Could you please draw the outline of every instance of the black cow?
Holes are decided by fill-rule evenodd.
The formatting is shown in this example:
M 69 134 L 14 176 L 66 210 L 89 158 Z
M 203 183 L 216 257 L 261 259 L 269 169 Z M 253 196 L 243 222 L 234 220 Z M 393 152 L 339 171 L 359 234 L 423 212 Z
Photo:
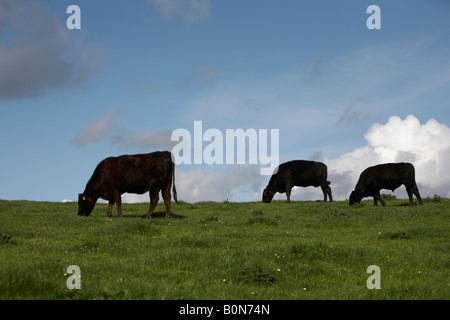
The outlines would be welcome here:
M 387 189 L 393 191 L 402 185 L 405 185 L 409 198 L 409 206 L 413 206 L 413 194 L 416 196 L 420 204 L 423 205 L 415 180 L 415 167 L 410 163 L 386 163 L 367 168 L 362 172 L 356 185 L 355 190 L 351 192 L 349 199 L 349 206 L 360 202 L 362 198 L 372 196 L 374 199 L 374 206 L 377 206 L 377 200 L 379 200 L 383 206 L 387 205 L 381 197 L 380 192 L 381 189 Z
M 162 152 L 155 152 L 147 154 L 129 155 L 125 155 L 117 157 L 109 157 L 100 162 L 96 168 L 83 193 L 79 195 L 78 204 L 79 206 L 78 215 L 89 216 L 93 209 L 97 200 L 101 198 L 109 201 L 109 207 L 106 215 L 110 217 L 114 203 L 117 203 L 118 211 L 118 216 L 122 216 L 121 205 L 121 195 L 126 192 L 142 194 L 149 191 L 150 199 L 150 208 L 145 218 L 150 218 L 159 200 L 159 192 L 162 192 L 163 197 L 166 208 L 166 217 L 170 217 L 171 194 L 170 190 L 173 182 L 173 197 L 178 204 L 175 183 L 175 165 L 172 159 L 172 154 L 167 151 Z
M 290 203 L 290 196 L 292 187 L 297 186 L 306 187 L 311 186 L 318 187 L 320 186 L 324 195 L 324 201 L 327 201 L 327 194 L 329 197 L 329 201 L 332 202 L 333 200 L 329 181 L 327 181 L 327 167 L 324 163 L 312 161 L 300 160 L 296 160 L 288 162 L 279 165 L 277 173 L 273 174 L 268 184 L 263 192 L 262 201 L 264 203 L 270 203 L 275 193 L 286 193 L 287 197 L 287 203 Z

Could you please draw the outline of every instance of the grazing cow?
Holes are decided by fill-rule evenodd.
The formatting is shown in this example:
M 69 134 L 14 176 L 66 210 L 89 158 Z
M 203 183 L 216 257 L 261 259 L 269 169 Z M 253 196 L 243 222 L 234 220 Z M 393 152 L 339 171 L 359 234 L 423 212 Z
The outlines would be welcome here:
M 106 215 L 110 217 L 114 203 L 117 203 L 118 211 L 118 216 L 122 216 L 121 205 L 121 195 L 126 192 L 142 194 L 149 191 L 150 199 L 150 208 L 145 218 L 150 218 L 159 200 L 159 192 L 162 192 L 163 197 L 166 208 L 166 217 L 170 217 L 170 204 L 171 194 L 170 190 L 173 182 L 173 197 L 178 204 L 175 183 L 175 165 L 172 159 L 172 154 L 167 151 L 163 152 L 155 152 L 147 154 L 129 155 L 125 155 L 117 157 L 109 157 L 100 162 L 96 168 L 83 193 L 79 195 L 78 204 L 79 206 L 78 215 L 89 216 L 93 209 L 97 200 L 101 198 L 109 201 L 109 207 Z
M 423 205 L 415 179 L 415 169 L 413 165 L 409 163 L 386 163 L 367 168 L 362 172 L 356 185 L 355 190 L 351 192 L 349 199 L 349 206 L 360 202 L 362 198 L 372 196 L 374 199 L 374 206 L 377 206 L 377 200 L 379 200 L 383 206 L 387 205 L 381 197 L 380 192 L 381 189 L 387 189 L 393 191 L 402 185 L 405 185 L 409 198 L 409 206 L 413 206 L 413 194 L 415 195 L 421 205 Z
M 280 165 L 277 172 L 273 174 L 268 184 L 263 192 L 262 201 L 264 203 L 270 203 L 275 193 L 286 193 L 287 199 L 287 203 L 290 203 L 290 196 L 292 187 L 297 186 L 306 187 L 311 186 L 318 187 L 320 186 L 324 195 L 324 201 L 327 201 L 327 194 L 329 197 L 329 201 L 332 202 L 333 200 L 329 181 L 327 181 L 327 166 L 320 162 L 300 160 L 295 160 L 293 161 L 287 162 Z

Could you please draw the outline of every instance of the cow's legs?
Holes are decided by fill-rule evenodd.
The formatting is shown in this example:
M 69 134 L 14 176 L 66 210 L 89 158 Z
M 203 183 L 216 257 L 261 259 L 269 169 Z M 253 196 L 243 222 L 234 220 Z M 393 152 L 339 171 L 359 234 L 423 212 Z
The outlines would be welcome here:
M 109 202 L 109 206 L 107 214 L 108 217 L 111 216 L 114 203 L 118 204 L 117 205 L 118 215 L 120 218 L 122 215 L 121 204 L 121 195 L 118 191 L 114 191 L 112 195 L 112 200 L 110 197 Z
M 327 188 L 327 190 L 329 198 L 329 202 L 333 202 L 333 200 L 331 188 L 329 185 Z
M 165 204 L 166 210 L 166 216 L 167 218 L 170 217 L 171 209 L 171 194 L 170 190 L 171 188 L 171 184 L 169 183 L 167 187 L 165 189 L 163 195 L 163 199 Z
M 325 188 L 321 187 L 322 189 L 322 190 L 324 197 L 323 202 L 326 202 L 327 200 L 327 192 Z
M 151 218 L 151 216 L 159 200 L 159 189 L 153 189 L 149 190 L 150 200 L 150 207 L 148 212 L 146 216 L 147 219 Z
M 292 188 L 291 187 L 287 187 L 286 189 L 287 203 L 290 203 L 290 199 L 291 191 Z
M 110 200 L 109 202 L 109 206 L 108 208 L 106 217 L 111 217 L 113 205 L 114 205 L 115 201 Z
M 409 206 L 412 207 L 413 205 L 413 194 L 415 195 L 418 200 L 420 205 L 423 205 L 423 202 L 420 195 L 416 185 L 412 186 L 414 187 L 408 188 L 407 187 L 407 192 L 409 199 Z
M 385 201 L 381 198 L 380 191 L 377 191 L 374 195 L 374 206 L 377 206 L 377 200 L 379 200 L 382 205 L 385 206 L 386 206 L 386 205 Z
M 415 182 L 414 182 L 412 187 L 411 188 L 407 188 L 407 192 L 409 197 L 410 197 L 410 204 L 408 205 L 412 206 L 413 204 L 413 200 L 412 198 L 413 194 L 415 195 L 418 200 L 420 205 L 423 205 L 423 202 L 421 197 L 417 186 Z
M 117 213 L 118 217 L 121 217 L 122 216 L 121 203 L 122 202 L 118 202 L 117 205 Z
M 323 185 L 321 185 L 321 188 L 324 195 L 324 200 L 322 201 L 326 202 L 327 200 L 327 194 L 328 196 L 329 202 L 333 202 L 332 194 L 330 186 L 327 184 Z
M 412 207 L 413 205 L 413 193 L 411 189 L 407 188 L 407 192 L 409 199 L 409 207 Z
M 118 217 L 121 217 L 122 216 L 121 203 L 122 205 L 121 200 L 121 195 L 117 193 L 117 194 L 114 195 L 115 201 L 117 205 L 117 209 Z
M 292 191 L 293 185 L 293 184 L 286 182 L 285 188 L 286 192 L 287 199 L 287 203 L 290 203 L 291 189 Z

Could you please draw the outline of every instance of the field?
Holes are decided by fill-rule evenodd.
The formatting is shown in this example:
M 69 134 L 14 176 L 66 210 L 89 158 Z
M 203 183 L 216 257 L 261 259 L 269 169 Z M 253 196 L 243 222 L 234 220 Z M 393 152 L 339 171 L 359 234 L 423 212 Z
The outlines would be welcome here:
M 77 217 L 77 203 L 59 203 L 16 201 L 0 201 L 0 299 L 153 299 L 157 300 L 202 299 L 269 299 L 273 300 L 324 299 L 450 299 L 450 200 L 436 197 L 424 199 L 424 206 L 407 207 L 408 200 L 387 200 L 388 207 L 372 207 L 372 201 L 363 201 L 360 205 L 349 207 L 347 202 L 294 202 L 276 201 L 269 204 L 255 203 L 210 202 L 172 204 L 172 218 L 164 218 L 164 205 L 159 203 L 152 220 L 143 219 L 149 204 L 124 204 L 122 218 L 117 217 L 105 218 L 107 205 L 98 203 L 90 217 Z M 66 284 L 71 276 L 66 269 L 73 264 L 80 268 L 80 289 L 69 289 Z M 378 281 L 382 289 L 368 289 L 367 282 L 372 273 L 367 273 L 367 268 L 372 265 L 379 266 Z

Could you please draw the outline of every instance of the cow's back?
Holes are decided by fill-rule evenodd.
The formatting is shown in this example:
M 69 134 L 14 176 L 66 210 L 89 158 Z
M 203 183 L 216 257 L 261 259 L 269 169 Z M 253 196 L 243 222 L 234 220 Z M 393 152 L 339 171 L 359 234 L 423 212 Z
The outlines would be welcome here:
M 319 186 L 321 182 L 326 181 L 327 175 L 327 168 L 325 164 L 319 162 L 303 160 L 293 160 L 280 165 L 277 175 L 279 176 L 278 179 L 284 180 L 289 179 L 295 186 Z
M 362 184 L 368 186 L 376 188 L 382 187 L 385 189 L 394 189 L 398 187 L 403 184 L 408 184 L 415 180 L 415 171 L 414 166 L 410 163 L 386 163 L 367 168 L 361 174 L 359 179 L 358 184 Z
M 148 154 L 126 155 L 115 157 L 111 157 L 104 160 L 102 170 L 103 183 L 107 186 L 118 189 L 120 192 L 139 193 L 145 193 L 151 185 L 165 181 L 170 178 L 172 163 L 170 152 L 155 152 Z
M 287 164 L 290 164 L 292 168 L 293 177 L 303 180 L 306 179 L 306 180 L 322 178 L 326 179 L 327 172 L 327 168 L 325 164 L 319 162 L 302 160 L 295 160 Z
M 370 167 L 366 169 L 361 173 L 361 177 L 368 177 L 377 175 L 381 177 L 389 177 L 402 178 L 414 175 L 415 169 L 414 171 L 414 166 L 410 163 L 386 163 Z

